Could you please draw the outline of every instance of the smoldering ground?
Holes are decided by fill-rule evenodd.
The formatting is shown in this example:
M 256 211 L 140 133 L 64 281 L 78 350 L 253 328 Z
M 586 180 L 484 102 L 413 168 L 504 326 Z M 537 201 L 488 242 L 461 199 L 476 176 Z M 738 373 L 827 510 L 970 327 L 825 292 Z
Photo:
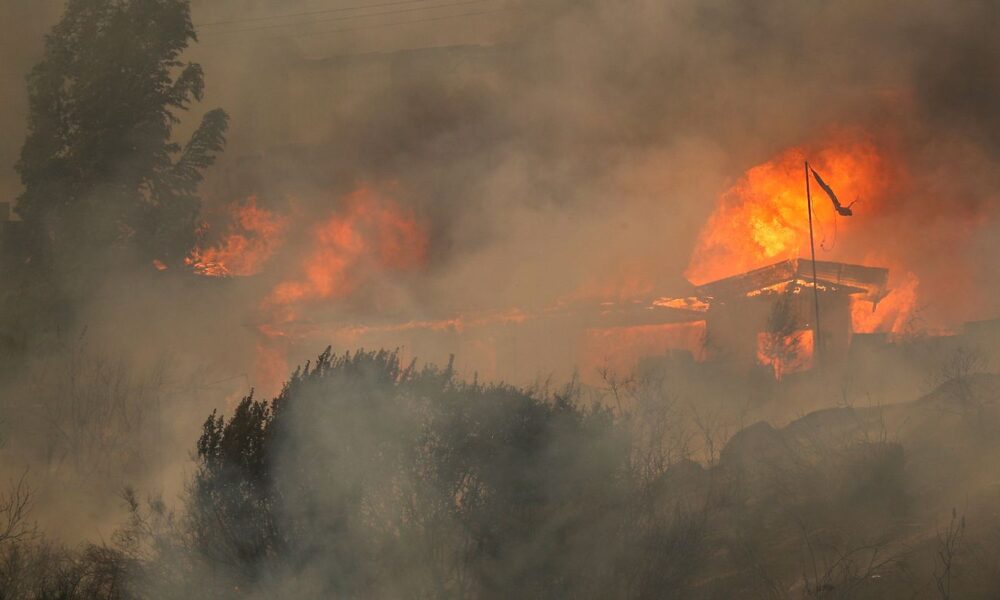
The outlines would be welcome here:
M 682 276 L 699 231 L 720 193 L 746 170 L 790 146 L 820 145 L 830 128 L 854 128 L 899 158 L 906 174 L 869 227 L 871 246 L 890 249 L 920 276 L 922 303 L 948 324 L 997 315 L 997 152 L 1000 124 L 992 110 L 998 99 L 997 11 L 988 3 L 881 2 L 816 5 L 796 2 L 553 2 L 490 4 L 500 12 L 428 23 L 363 29 L 316 36 L 324 24 L 231 34 L 207 26 L 189 56 L 203 63 L 209 81 L 204 107 L 223 106 L 233 115 L 229 146 L 202 189 L 206 214 L 252 194 L 273 210 L 303 213 L 287 238 L 308 239 L 313 223 L 328 217 L 361 182 L 382 188 L 427 225 L 428 261 L 413 273 L 375 273 L 347 297 L 303 307 L 321 332 L 287 348 L 289 368 L 317 353 L 324 331 L 382 318 L 393 322 L 436 320 L 471 312 L 543 309 L 582 292 L 597 300 L 619 299 L 638 277 L 640 292 L 669 294 L 685 288 Z M 79 514 L 65 504 L 39 500 L 40 521 L 73 540 L 99 537 L 121 519 L 117 510 L 103 511 L 125 482 L 177 496 L 192 471 L 188 460 L 200 422 L 212 408 L 231 409 L 254 380 L 260 302 L 277 282 L 301 267 L 299 246 L 290 242 L 253 280 L 187 283 L 188 274 L 108 273 L 70 332 L 61 333 L 59 361 L 32 355 L 33 372 L 4 387 L 12 473 L 30 461 L 32 477 L 44 482 L 51 456 L 17 440 L 55 435 L 46 406 L 64 406 L 62 375 L 79 359 L 97 370 L 91 379 L 106 386 L 102 368 L 125 372 L 121 397 L 148 413 L 149 386 L 167 364 L 171 372 L 157 398 L 156 437 L 132 433 L 97 450 L 107 475 L 69 484 L 98 498 Z M 465 360 L 455 337 L 417 340 L 393 332 L 350 340 L 359 345 L 407 345 L 410 353 L 442 363 L 454 351 L 465 374 L 490 372 L 489 357 Z M 193 4 L 195 22 L 224 22 L 327 8 L 307 3 L 231 2 Z M 39 35 L 60 11 L 37 3 L 14 3 L 11 69 L 24 73 L 41 47 L 20 25 L 34 20 Z M 523 344 L 517 350 L 518 380 L 572 371 L 575 362 Z M 754 419 L 729 387 L 716 398 L 684 397 L 684 405 L 726 405 L 727 431 Z M 23 87 L 6 75 L 4 127 L 24 131 Z M 769 416 L 781 423 L 804 408 L 793 400 Z M 15 161 L 20 138 L 6 138 L 1 155 Z M 157 456 L 138 467 L 120 464 L 131 454 Z M 15 175 L 5 170 L 4 191 L 17 195 Z

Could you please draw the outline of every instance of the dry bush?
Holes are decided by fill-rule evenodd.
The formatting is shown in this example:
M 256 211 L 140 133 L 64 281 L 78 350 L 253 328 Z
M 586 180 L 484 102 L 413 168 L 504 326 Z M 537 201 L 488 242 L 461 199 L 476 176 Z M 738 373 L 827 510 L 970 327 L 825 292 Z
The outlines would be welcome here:
M 163 363 L 150 370 L 140 369 L 128 360 L 101 352 L 81 340 L 64 351 L 51 354 L 33 363 L 28 372 L 27 383 L 11 396 L 13 402 L 6 410 L 17 416 L 21 425 L 12 436 L 13 445 L 32 461 L 44 464 L 47 470 L 70 472 L 82 481 L 97 477 L 104 479 L 121 479 L 146 473 L 163 444 L 161 424 L 167 370 Z

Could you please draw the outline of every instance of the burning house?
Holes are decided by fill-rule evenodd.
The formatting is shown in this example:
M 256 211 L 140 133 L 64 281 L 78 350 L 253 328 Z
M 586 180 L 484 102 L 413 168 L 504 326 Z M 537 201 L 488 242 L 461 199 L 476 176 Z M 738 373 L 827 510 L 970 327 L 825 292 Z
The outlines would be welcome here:
M 697 305 L 704 306 L 705 334 L 705 352 L 709 358 L 742 370 L 757 364 L 770 366 L 778 377 L 785 373 L 806 369 L 821 361 L 825 364 L 833 364 L 846 359 L 852 336 L 852 308 L 856 303 L 867 302 L 873 311 L 887 294 L 888 269 L 816 260 L 814 276 L 811 260 L 791 259 L 758 269 L 707 283 L 696 288 Z
M 777 379 L 824 364 L 857 375 L 856 361 L 887 364 L 858 358 L 876 355 L 911 371 L 915 333 L 931 338 L 937 346 L 968 341 L 942 339 L 954 333 L 950 320 L 918 313 L 924 302 L 947 306 L 941 297 L 925 302 L 920 294 L 935 287 L 920 280 L 934 271 L 905 244 L 880 244 L 881 215 L 893 209 L 895 156 L 867 139 L 846 135 L 809 147 L 792 147 L 751 168 L 721 195 L 694 242 L 687 269 L 674 274 L 639 273 L 640 286 L 616 279 L 613 268 L 547 304 L 447 306 L 419 305 L 407 308 L 408 296 L 396 292 L 429 273 L 433 249 L 433 219 L 396 184 L 360 182 L 356 190 L 327 201 L 257 203 L 252 196 L 229 205 L 216 228 L 190 254 L 188 263 L 198 275 L 221 277 L 261 276 L 254 320 L 259 338 L 256 378 L 258 386 L 276 388 L 292 364 L 309 358 L 303 351 L 330 343 L 337 347 L 401 347 L 424 360 L 446 360 L 450 352 L 483 379 L 525 381 L 551 374 L 597 383 L 601 372 L 628 373 L 642 362 L 664 362 L 713 377 L 726 370 L 737 380 L 756 371 L 770 371 Z M 336 76 L 347 72 L 382 73 L 390 87 L 405 85 L 408 67 L 434 63 L 444 55 L 470 68 L 491 63 L 490 52 L 451 49 L 303 63 L 303 81 L 313 80 L 313 69 Z M 810 205 L 801 170 L 808 155 L 828 186 L 846 199 L 863 199 L 857 210 L 830 198 Z M 831 261 L 798 259 L 813 246 L 809 214 L 816 229 L 815 244 Z M 277 173 L 268 173 L 265 180 L 282 181 Z M 241 196 L 235 187 L 222 196 Z M 304 145 L 293 153 L 310 154 Z

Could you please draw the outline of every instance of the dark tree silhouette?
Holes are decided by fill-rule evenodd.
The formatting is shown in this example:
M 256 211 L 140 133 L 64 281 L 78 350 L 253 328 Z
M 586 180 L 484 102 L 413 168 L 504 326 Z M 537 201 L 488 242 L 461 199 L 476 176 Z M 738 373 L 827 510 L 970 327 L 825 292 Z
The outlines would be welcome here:
M 223 146 L 228 117 L 222 109 L 210 110 L 185 146 L 172 141 L 172 130 L 181 113 L 203 97 L 204 79 L 200 65 L 182 62 L 179 57 L 196 36 L 190 17 L 189 0 L 69 0 L 64 16 L 47 37 L 44 56 L 28 76 L 29 132 L 16 167 L 25 188 L 15 207 L 29 233 L 29 256 L 35 268 L 57 262 L 67 271 L 95 264 L 107 269 L 108 251 L 128 249 L 128 255 L 147 262 L 156 259 L 169 264 L 179 262 L 192 245 L 200 202 L 195 192 L 205 170 Z

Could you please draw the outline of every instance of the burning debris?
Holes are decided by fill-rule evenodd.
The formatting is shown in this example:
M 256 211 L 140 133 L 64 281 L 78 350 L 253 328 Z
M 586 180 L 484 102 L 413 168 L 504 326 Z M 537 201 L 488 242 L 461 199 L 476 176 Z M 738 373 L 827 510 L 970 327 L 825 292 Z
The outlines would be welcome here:
M 200 275 L 212 277 L 245 276 L 256 274 L 281 245 L 288 226 L 288 219 L 259 206 L 256 198 L 252 197 L 243 202 L 235 202 L 228 206 L 227 213 L 231 219 L 222 238 L 214 245 L 206 247 L 196 247 L 184 262 Z M 209 231 L 208 224 L 203 224 L 199 237 L 206 237 Z

